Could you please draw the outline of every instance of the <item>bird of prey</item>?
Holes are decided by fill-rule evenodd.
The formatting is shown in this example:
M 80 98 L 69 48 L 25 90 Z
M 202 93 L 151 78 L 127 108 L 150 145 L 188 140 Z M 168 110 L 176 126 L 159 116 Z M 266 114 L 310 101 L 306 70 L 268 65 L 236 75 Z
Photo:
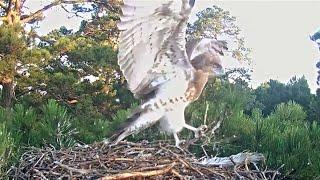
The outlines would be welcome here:
M 225 42 L 207 38 L 192 40 L 186 43 L 186 32 L 187 22 L 193 6 L 196 0 L 156 0 L 150 1 L 140 0 L 124 0 L 124 4 L 121 6 L 122 12 L 121 19 L 118 25 L 120 31 L 119 40 L 118 63 L 124 76 L 127 81 L 129 90 L 137 97 L 142 99 L 143 103 L 139 107 L 128 120 L 128 125 L 119 133 L 114 141 L 115 144 L 132 134 L 137 133 L 146 128 L 158 122 L 164 131 L 173 134 L 175 141 L 175 145 L 179 147 L 181 140 L 179 140 L 178 133 L 184 128 L 194 131 L 195 137 L 199 137 L 207 126 L 202 126 L 196 128 L 186 124 L 184 114 L 185 108 L 192 102 L 197 100 L 209 78 L 224 72 L 220 57 L 227 48 Z

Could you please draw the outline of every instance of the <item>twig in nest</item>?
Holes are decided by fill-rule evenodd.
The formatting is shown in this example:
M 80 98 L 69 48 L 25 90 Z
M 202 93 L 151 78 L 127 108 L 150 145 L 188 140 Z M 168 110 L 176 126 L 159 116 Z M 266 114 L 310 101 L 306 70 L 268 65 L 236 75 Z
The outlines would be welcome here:
M 210 168 L 203 167 L 204 169 L 212 173 L 213 174 L 215 174 L 222 177 L 222 178 L 226 179 L 226 177 L 224 175 L 217 172 Z
M 266 174 L 265 176 L 265 172 L 261 171 L 256 164 L 257 163 L 252 163 L 256 169 L 256 171 L 257 169 L 260 174 L 261 174 L 262 178 L 267 179 Z
M 244 177 L 240 175 L 237 171 L 237 166 L 235 165 L 233 169 L 235 174 L 236 174 L 239 179 L 243 179 Z
M 30 169 L 27 171 L 33 170 L 40 161 L 44 158 L 45 154 L 42 154 L 40 158 L 38 159 L 36 163 L 34 163 Z
M 279 172 L 279 170 L 283 168 L 284 166 L 284 164 L 282 164 L 274 173 L 272 177 L 272 180 L 274 180 L 276 176 Z
M 178 177 L 180 179 L 184 179 L 183 176 L 180 175 L 176 170 L 172 168 L 170 172 L 174 175 Z
M 183 160 L 179 157 L 180 156 L 170 150 L 162 147 L 161 148 L 169 152 L 175 156 L 178 161 L 179 161 L 188 168 L 196 172 L 202 176 L 203 176 L 203 173 L 201 172 L 197 169 L 196 169 L 193 167 L 187 162 Z
M 72 172 L 77 172 L 81 174 L 87 174 L 91 172 L 91 171 L 86 170 L 82 169 L 78 169 L 70 167 L 59 162 L 53 162 L 58 165 L 62 168 L 66 169 Z
M 33 171 L 40 175 L 41 179 L 45 180 L 49 180 L 43 175 L 43 173 L 36 169 L 33 169 Z
M 108 176 L 102 177 L 101 180 L 114 180 L 125 179 L 140 178 L 144 178 L 154 176 L 156 176 L 168 173 L 176 164 L 177 163 L 172 163 L 171 165 L 163 169 L 150 171 L 142 172 L 138 172 L 124 173 Z

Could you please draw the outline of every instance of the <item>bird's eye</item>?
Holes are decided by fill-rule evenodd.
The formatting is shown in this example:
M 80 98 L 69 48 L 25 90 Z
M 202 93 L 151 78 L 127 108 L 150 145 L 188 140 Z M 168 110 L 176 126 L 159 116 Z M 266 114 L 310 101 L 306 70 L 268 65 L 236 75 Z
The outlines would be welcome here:
M 213 67 L 216 68 L 222 68 L 221 64 L 215 63 L 213 63 Z

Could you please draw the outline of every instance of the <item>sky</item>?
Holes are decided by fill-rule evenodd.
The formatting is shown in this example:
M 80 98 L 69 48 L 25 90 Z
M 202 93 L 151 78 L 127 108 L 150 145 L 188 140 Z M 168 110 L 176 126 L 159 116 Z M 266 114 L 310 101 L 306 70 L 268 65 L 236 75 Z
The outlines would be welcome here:
M 217 5 L 225 10 L 229 11 L 231 15 L 236 17 L 238 25 L 242 31 L 242 34 L 245 39 L 247 46 L 252 49 L 252 62 L 251 67 L 253 71 L 251 86 L 254 88 L 270 79 L 275 79 L 284 83 L 288 82 L 291 77 L 296 76 L 300 77 L 305 76 L 313 93 L 315 93 L 317 86 L 316 82 L 317 72 L 315 65 L 320 56 L 316 44 L 309 39 L 309 35 L 313 33 L 320 28 L 320 21 L 319 17 L 320 1 L 267 1 L 213 0 L 197 0 L 192 13 L 195 13 L 213 5 Z M 45 34 L 56 28 L 64 25 L 75 30 L 78 28 L 82 18 L 73 18 L 60 8 L 56 7 L 46 12 L 44 21 L 40 22 L 38 32 Z M 39 7 L 47 4 L 48 0 L 30 0 L 26 5 L 30 7 L 31 12 Z M 229 57 L 224 57 L 224 63 L 227 68 L 233 67 L 246 66 L 245 64 L 240 64 L 235 60 Z

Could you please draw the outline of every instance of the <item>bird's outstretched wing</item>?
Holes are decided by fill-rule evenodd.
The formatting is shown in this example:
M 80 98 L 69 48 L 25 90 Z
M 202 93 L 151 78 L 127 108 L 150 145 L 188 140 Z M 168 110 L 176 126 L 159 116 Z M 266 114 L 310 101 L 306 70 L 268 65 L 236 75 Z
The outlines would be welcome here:
M 184 47 L 186 43 L 185 37 L 187 22 L 190 12 L 195 0 L 154 0 L 150 1 L 142 0 L 124 0 L 122 7 L 122 13 L 121 20 L 118 24 L 118 27 L 121 32 L 119 38 L 119 44 L 118 63 L 128 83 L 128 87 L 134 94 L 141 95 L 147 94 L 160 84 L 164 83 L 171 79 L 175 75 L 177 68 L 187 71 L 193 68 L 190 63 Z

